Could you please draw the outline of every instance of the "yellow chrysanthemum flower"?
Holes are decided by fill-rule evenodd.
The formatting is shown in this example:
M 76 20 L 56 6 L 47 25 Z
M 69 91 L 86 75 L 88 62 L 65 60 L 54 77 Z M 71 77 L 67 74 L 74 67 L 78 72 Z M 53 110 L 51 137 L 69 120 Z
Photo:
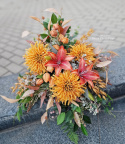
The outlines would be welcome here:
M 89 64 L 96 59 L 94 57 L 95 55 L 93 51 L 94 47 L 92 47 L 92 44 L 80 43 L 82 44 L 76 44 L 72 46 L 71 45 L 70 54 L 71 55 L 75 56 L 75 60 L 78 61 L 81 59 L 82 56 L 88 65 Z
M 46 55 L 47 57 L 47 45 L 45 45 L 39 42 L 40 43 L 36 42 L 35 45 L 32 45 L 31 43 L 31 48 L 27 49 L 26 53 L 23 57 L 25 58 L 25 63 L 23 64 L 26 64 L 32 73 L 33 72 L 39 74 L 45 73 L 46 69 L 45 64 L 47 61 L 45 58 Z
M 69 105 L 72 101 L 75 101 L 77 97 L 80 97 L 83 92 L 84 94 L 83 85 L 80 85 L 79 77 L 74 74 L 73 74 L 69 71 L 63 71 L 65 72 L 61 73 L 60 74 L 58 77 L 56 76 L 53 77 L 54 82 L 54 86 L 53 86 L 51 91 L 53 92 L 53 97 L 54 97 L 59 101 L 60 101 L 66 105 L 67 101 Z

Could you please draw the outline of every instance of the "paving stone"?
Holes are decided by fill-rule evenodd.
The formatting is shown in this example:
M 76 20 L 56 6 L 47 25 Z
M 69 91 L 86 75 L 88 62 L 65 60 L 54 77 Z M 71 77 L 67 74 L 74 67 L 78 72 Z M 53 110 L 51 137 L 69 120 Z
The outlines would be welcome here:
M 102 112 L 102 113 L 99 114 L 100 128 L 100 132 L 101 144 L 123 144 L 125 141 L 125 112 L 116 112 L 112 113 L 117 117 L 115 118 L 111 115 L 107 115 L 107 114 Z
M 20 64 L 25 61 L 24 60 L 23 58 L 18 56 L 13 56 L 15 57 L 10 58 L 10 60 L 17 64 Z
M 15 74 L 20 72 L 23 68 L 20 66 L 14 63 L 12 63 L 6 67 L 9 71 L 15 73 Z
M 12 57 L 13 54 L 9 52 L 5 51 L 2 53 L 1 54 L 2 56 L 6 58 L 8 58 Z
M 3 51 L 3 49 L 0 49 L 0 53 L 4 52 Z
M 17 55 L 22 56 L 24 55 L 25 51 L 23 51 L 18 49 L 13 52 L 13 53 Z
M 0 58 L 0 65 L 4 67 L 10 63 L 10 61 L 4 58 Z
M 13 74 L 14 73 L 8 72 L 2 76 L 9 76 Z
M 8 71 L 6 69 L 0 66 L 0 77 L 6 73 Z
M 6 45 L 8 46 L 4 49 L 11 52 L 16 49 L 12 46 L 10 46 Z

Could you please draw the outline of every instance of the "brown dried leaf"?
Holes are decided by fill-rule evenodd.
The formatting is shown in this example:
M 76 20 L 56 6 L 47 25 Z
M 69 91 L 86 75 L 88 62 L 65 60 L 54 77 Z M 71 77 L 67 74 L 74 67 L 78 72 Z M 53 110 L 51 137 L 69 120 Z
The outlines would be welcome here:
M 55 101 L 59 114 L 61 113 L 61 107 L 59 103 L 60 102 Z
M 42 115 L 41 120 L 42 125 L 46 120 L 47 118 L 47 112 L 46 112 Z
M 81 126 L 81 124 L 79 116 L 77 112 L 74 112 L 74 119 L 76 123 L 80 128 Z
M 5 96 L 0 95 L 3 99 L 10 103 L 15 103 L 19 101 L 19 99 L 12 99 L 8 98 Z
M 110 64 L 112 61 L 107 61 L 109 60 L 102 62 L 101 62 L 96 65 L 98 67 L 104 67 Z
M 60 33 L 63 35 L 65 35 L 70 26 L 71 25 L 67 26 L 64 28 L 63 27 L 63 31 Z
M 71 102 L 71 103 L 77 106 L 78 107 L 80 106 L 74 101 Z
M 51 22 L 51 18 L 48 24 L 48 30 L 50 31 Z
M 23 99 L 29 96 L 31 96 L 29 95 L 34 93 L 34 90 L 27 90 L 20 99 Z
M 93 51 L 95 55 L 96 55 L 100 54 L 102 50 L 98 47 L 100 46 L 96 47 Z
M 31 18 L 39 22 L 40 22 L 40 19 L 34 16 L 30 16 L 30 18 Z
M 29 35 L 31 33 L 28 31 L 23 31 L 22 34 L 22 38 L 23 38 Z
M 41 108 L 42 108 L 43 103 L 47 93 L 46 89 L 42 94 L 41 97 L 40 109 Z
M 108 71 L 106 69 L 106 86 L 108 82 Z
M 51 107 L 53 106 L 53 97 L 50 97 L 47 104 L 46 110 L 47 110 Z
M 30 86 L 25 86 L 25 87 L 30 89 L 33 90 L 39 90 L 40 87 L 34 86 L 32 86 L 28 85 Z
M 108 51 L 108 53 L 110 53 L 114 55 L 119 56 L 118 54 L 113 51 Z
M 53 8 L 48 8 L 43 11 L 46 11 L 58 14 L 58 12 Z
M 63 21 L 62 26 L 63 26 L 70 22 L 72 19 L 68 20 Z

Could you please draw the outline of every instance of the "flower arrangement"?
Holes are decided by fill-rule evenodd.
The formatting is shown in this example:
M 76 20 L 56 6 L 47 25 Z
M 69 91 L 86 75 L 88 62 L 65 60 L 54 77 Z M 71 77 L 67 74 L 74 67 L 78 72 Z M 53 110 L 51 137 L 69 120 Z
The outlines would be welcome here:
M 30 48 L 26 50 L 26 54 L 24 55 L 25 63 L 28 67 L 29 71 L 23 75 L 19 75 L 18 79 L 18 83 L 15 83 L 15 87 L 11 87 L 13 92 L 18 89 L 16 99 L 11 99 L 1 95 L 2 98 L 11 103 L 18 102 L 18 110 L 16 114 L 19 121 L 23 111 L 29 112 L 35 103 L 40 99 L 40 107 L 41 109 L 45 100 L 46 104 L 46 109 L 45 113 L 41 117 L 41 121 L 42 125 L 48 118 L 52 119 L 57 118 L 57 125 L 62 125 L 62 129 L 66 132 L 71 141 L 77 144 L 78 142 L 78 136 L 76 132 L 79 127 L 84 135 L 88 135 L 86 128 L 86 123 L 90 124 L 91 122 L 90 118 L 86 115 L 84 113 L 86 110 L 95 115 L 100 112 L 100 107 L 103 106 L 106 112 L 110 113 L 111 102 L 108 100 L 112 100 L 110 96 L 104 91 L 106 88 L 107 84 L 110 84 L 108 78 L 108 66 L 112 61 L 112 57 L 118 54 L 111 51 L 104 52 L 110 54 L 105 56 L 103 51 L 98 48 L 93 47 L 92 43 L 87 42 L 88 37 L 91 36 L 94 31 L 90 29 L 87 34 L 83 35 L 80 39 L 74 39 L 78 35 L 78 31 L 76 29 L 73 35 L 70 35 L 71 26 L 67 25 L 71 20 L 64 20 L 53 7 L 45 10 L 46 11 L 52 12 L 51 18 L 49 20 L 42 17 L 41 21 L 38 17 L 31 16 L 31 18 L 37 21 L 44 26 L 44 33 L 36 35 L 39 36 L 33 41 L 26 41 L 30 44 Z M 22 37 L 27 36 L 31 32 L 27 31 L 22 32 Z M 106 78 L 100 76 L 99 72 L 106 72 Z

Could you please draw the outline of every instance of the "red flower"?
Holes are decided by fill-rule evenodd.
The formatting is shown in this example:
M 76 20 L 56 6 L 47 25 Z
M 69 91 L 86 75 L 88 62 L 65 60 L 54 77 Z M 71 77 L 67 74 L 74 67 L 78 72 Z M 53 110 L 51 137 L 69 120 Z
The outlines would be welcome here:
M 49 52 L 49 56 L 50 55 L 52 59 L 48 61 L 45 65 L 46 66 L 50 66 L 55 67 L 55 72 L 56 76 L 58 76 L 62 69 L 68 70 L 72 70 L 72 67 L 70 63 L 68 62 L 71 61 L 74 57 L 75 56 L 67 55 L 66 56 L 66 51 L 63 46 L 60 46 L 60 48 L 57 53 L 58 54 L 52 53 L 54 52 Z
M 92 80 L 95 80 L 99 78 L 100 77 L 98 73 L 94 71 L 92 71 L 93 64 L 92 64 L 88 66 L 87 67 L 85 61 L 82 57 L 79 64 L 79 68 L 72 71 L 72 73 L 77 74 L 80 78 L 81 84 L 85 84 L 87 81 L 93 88 L 94 86 Z

